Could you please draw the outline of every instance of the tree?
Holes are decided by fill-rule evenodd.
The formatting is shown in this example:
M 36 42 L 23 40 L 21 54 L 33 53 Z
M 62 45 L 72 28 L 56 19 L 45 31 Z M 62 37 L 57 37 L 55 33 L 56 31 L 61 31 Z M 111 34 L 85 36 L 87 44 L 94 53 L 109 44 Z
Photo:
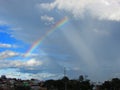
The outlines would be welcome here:
M 116 78 L 114 78 L 110 81 L 106 81 L 101 85 L 102 89 L 99 90 L 120 90 L 120 79 Z
M 79 81 L 82 82 L 84 81 L 84 79 L 83 75 L 80 75 L 79 77 Z
M 62 81 L 67 82 L 69 81 L 69 78 L 66 76 L 65 75 L 62 79 Z
M 5 75 L 3 75 L 2 74 L 1 79 L 7 79 Z

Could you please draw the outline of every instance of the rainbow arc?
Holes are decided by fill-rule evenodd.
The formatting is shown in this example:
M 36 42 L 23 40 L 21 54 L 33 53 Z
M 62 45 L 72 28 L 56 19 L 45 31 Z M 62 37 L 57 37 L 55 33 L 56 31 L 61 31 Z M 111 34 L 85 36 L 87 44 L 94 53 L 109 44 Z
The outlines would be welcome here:
M 54 31 L 58 30 L 58 28 L 62 27 L 67 21 L 68 23 L 68 17 L 64 16 L 66 17 L 63 18 L 53 25 L 53 27 L 44 34 L 46 35 L 44 35 L 39 39 L 35 41 L 27 51 L 24 56 L 24 57 L 28 57 L 41 43 L 46 39 L 46 37 L 50 36 Z

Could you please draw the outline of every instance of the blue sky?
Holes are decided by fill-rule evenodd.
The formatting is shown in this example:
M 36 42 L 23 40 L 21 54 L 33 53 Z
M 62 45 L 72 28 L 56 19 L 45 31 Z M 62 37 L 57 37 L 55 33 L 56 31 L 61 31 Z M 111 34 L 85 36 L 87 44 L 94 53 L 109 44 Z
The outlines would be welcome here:
M 94 81 L 101 81 L 115 77 L 119 77 L 120 75 L 120 43 L 120 1 L 118 0 L 59 0 L 9 0 L 11 1 L 5 0 L 0 0 L 0 75 L 4 74 L 8 77 L 13 77 L 25 79 L 35 78 L 43 80 L 50 79 L 59 79 L 63 77 L 63 71 L 65 66 L 67 70 L 67 74 L 69 78 L 78 78 L 79 75 L 88 75 L 88 79 L 89 78 Z M 28 57 L 24 57 L 25 54 L 34 42 L 44 36 L 54 25 L 56 23 L 64 17 L 68 17 L 67 23 L 58 28 L 52 33 L 47 37 L 42 42 Z

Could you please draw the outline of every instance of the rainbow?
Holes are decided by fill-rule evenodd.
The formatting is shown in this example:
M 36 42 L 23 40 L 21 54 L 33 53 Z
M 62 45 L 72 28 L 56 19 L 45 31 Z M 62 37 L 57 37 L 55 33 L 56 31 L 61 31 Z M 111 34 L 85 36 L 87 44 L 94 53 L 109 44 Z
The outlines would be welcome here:
M 46 35 L 44 35 L 39 39 L 35 41 L 27 51 L 24 56 L 24 57 L 28 57 L 39 45 L 43 42 L 45 38 L 52 34 L 55 30 L 59 30 L 57 29 L 61 27 L 67 22 L 68 22 L 68 17 L 64 16 L 66 17 L 63 18 L 53 25 L 53 27 L 44 34 Z

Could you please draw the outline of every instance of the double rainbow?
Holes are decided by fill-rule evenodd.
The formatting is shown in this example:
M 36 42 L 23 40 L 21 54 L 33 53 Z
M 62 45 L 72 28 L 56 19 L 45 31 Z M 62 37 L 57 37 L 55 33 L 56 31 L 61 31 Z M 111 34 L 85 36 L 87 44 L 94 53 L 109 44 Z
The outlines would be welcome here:
M 65 16 L 65 17 L 60 20 L 56 23 L 55 23 L 51 29 L 46 32 L 44 36 L 34 42 L 31 46 L 27 51 L 24 56 L 27 57 L 41 44 L 44 40 L 44 39 L 50 35 L 56 30 L 58 30 L 58 28 L 62 27 L 67 21 L 68 23 L 68 17 Z

